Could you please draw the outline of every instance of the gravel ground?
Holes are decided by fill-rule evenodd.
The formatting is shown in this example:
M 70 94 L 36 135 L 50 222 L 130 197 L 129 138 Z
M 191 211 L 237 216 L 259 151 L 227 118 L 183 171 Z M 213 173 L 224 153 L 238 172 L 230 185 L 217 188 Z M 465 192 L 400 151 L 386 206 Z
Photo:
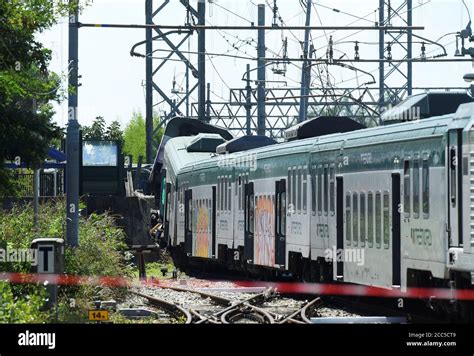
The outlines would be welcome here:
M 198 312 L 202 315 L 210 315 L 224 308 L 218 305 L 208 298 L 203 298 L 199 294 L 179 291 L 151 286 L 135 287 L 133 291 L 148 295 L 170 302 L 177 304 L 186 309 L 192 309 Z M 166 281 L 167 285 L 178 287 L 185 289 L 195 289 L 237 302 L 251 298 L 263 290 L 256 288 L 251 294 L 248 288 L 242 288 L 230 282 L 220 282 L 188 278 L 176 281 Z M 277 296 L 265 302 L 260 307 L 271 313 L 286 316 L 300 309 L 308 301 L 281 296 Z M 118 304 L 118 308 L 135 308 L 140 307 L 157 312 L 157 322 L 175 322 L 175 320 L 166 313 L 155 308 L 149 305 L 145 299 L 134 294 L 130 293 L 126 299 Z M 317 316 L 322 317 L 357 317 L 358 315 L 347 311 L 338 307 L 332 307 L 329 305 L 325 305 L 317 310 Z

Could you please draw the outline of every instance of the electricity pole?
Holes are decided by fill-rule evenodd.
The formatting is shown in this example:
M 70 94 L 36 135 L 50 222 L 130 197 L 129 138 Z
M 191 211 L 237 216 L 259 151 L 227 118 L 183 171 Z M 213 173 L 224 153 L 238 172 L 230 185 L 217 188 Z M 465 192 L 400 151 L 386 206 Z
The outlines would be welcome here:
M 258 110 L 257 119 L 257 135 L 261 135 L 264 136 L 266 131 L 266 113 L 265 98 L 266 76 L 266 63 L 265 58 L 266 54 L 265 39 L 265 31 L 263 28 L 259 28 L 258 33 L 258 61 L 257 84 L 257 106 Z M 258 26 L 265 26 L 265 4 L 258 4 Z
M 66 185 L 67 189 L 66 202 L 66 242 L 68 246 L 75 247 L 79 245 L 79 164 L 80 160 L 79 153 L 80 152 L 79 141 L 78 102 L 78 25 L 79 4 L 78 0 L 69 0 L 69 4 L 75 7 L 70 11 L 69 20 L 69 73 L 68 82 L 69 86 L 68 95 L 68 122 L 66 144 L 67 163 L 66 166 Z
M 303 122 L 306 118 L 307 114 L 307 107 L 310 83 L 311 69 L 311 64 L 307 61 L 309 49 L 309 42 L 310 30 L 306 28 L 305 33 L 303 56 L 302 76 L 301 85 L 301 94 L 300 107 L 298 121 L 299 123 Z M 306 27 L 309 27 L 311 24 L 311 16 L 312 0 L 307 0 L 306 17 Z

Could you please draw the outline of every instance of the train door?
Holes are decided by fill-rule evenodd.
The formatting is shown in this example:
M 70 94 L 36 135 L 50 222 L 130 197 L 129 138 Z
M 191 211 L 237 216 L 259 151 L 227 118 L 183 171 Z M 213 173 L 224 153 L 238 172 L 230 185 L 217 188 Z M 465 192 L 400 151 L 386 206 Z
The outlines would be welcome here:
M 244 256 L 245 260 L 249 261 L 249 260 L 253 261 L 254 257 L 254 226 L 255 212 L 254 189 L 254 183 L 249 183 L 245 185 L 245 226 L 244 249 Z
M 448 203 L 450 240 L 448 245 L 451 247 L 458 247 L 463 246 L 462 231 L 462 216 L 460 207 L 462 207 L 462 159 L 461 136 L 462 132 L 458 130 L 453 130 L 449 132 L 448 143 L 448 168 Z
M 275 216 L 276 220 L 275 227 L 275 262 L 277 265 L 284 266 L 286 265 L 286 180 L 276 181 L 276 190 L 275 209 L 276 213 Z
M 167 183 L 165 187 L 164 211 L 164 234 L 166 241 L 168 241 L 170 237 L 169 229 L 170 225 L 170 218 L 172 213 L 171 208 L 171 184 Z
M 193 221 L 192 190 L 187 190 L 185 193 L 185 252 L 188 256 L 192 255 L 193 239 Z
M 161 181 L 159 201 L 159 208 L 161 217 L 163 222 L 164 222 L 165 218 L 166 196 L 166 174 L 167 174 L 165 169 L 164 168 L 161 172 Z
M 214 185 L 212 188 L 212 240 L 212 257 L 216 259 L 216 243 L 217 245 L 216 238 L 216 223 L 217 213 L 216 188 Z
M 401 286 L 401 217 L 400 212 L 401 200 L 400 196 L 401 192 L 401 181 L 400 174 L 392 174 L 392 242 L 392 286 Z
M 337 177 L 336 180 L 336 228 L 337 232 L 336 237 L 337 251 L 342 253 L 344 246 L 344 188 L 343 177 Z M 337 279 L 343 280 L 343 263 L 342 258 L 339 262 L 338 260 L 336 270 Z

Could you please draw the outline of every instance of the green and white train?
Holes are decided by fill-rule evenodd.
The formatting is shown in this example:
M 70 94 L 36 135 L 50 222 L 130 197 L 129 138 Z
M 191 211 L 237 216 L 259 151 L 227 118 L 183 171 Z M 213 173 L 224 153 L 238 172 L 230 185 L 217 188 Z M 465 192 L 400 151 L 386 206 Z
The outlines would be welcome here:
M 426 113 L 416 120 L 365 129 L 348 118 L 319 118 L 307 121 L 286 131 L 286 142 L 277 143 L 270 139 L 256 136 L 233 139 L 223 129 L 214 134 L 207 124 L 205 130 L 193 129 L 190 136 L 182 126 L 178 137 L 166 137 L 162 145 L 155 168 L 156 184 L 160 186 L 166 240 L 171 247 L 196 261 L 214 261 L 235 269 L 250 270 L 256 273 L 288 273 L 314 281 L 336 281 L 387 288 L 430 287 L 471 288 L 474 276 L 474 103 L 467 102 L 449 114 L 426 118 Z M 420 99 L 411 97 L 392 112 L 404 112 Z M 176 118 L 168 126 L 198 120 Z

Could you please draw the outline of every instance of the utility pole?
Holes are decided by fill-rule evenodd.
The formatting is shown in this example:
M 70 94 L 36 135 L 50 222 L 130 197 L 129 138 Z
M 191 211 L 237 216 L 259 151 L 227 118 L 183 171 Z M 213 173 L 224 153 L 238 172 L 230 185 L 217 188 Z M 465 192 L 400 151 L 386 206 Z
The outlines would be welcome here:
M 67 162 L 66 169 L 66 184 L 67 188 L 66 203 L 66 213 L 67 217 L 66 224 L 66 242 L 68 246 L 75 247 L 79 245 L 79 167 L 80 158 L 79 155 L 80 150 L 79 143 L 78 103 L 78 25 L 79 4 L 77 0 L 69 0 L 69 4 L 74 6 L 69 15 L 69 73 L 68 82 L 69 86 L 68 97 L 68 121 L 66 145 Z
M 211 119 L 211 104 L 212 104 L 210 99 L 211 85 L 210 83 L 207 83 L 207 92 L 206 109 L 206 122 L 210 123 Z
M 306 120 L 307 112 L 307 107 L 309 91 L 310 83 L 311 69 L 311 65 L 306 59 L 308 58 L 310 30 L 306 28 L 305 35 L 303 53 L 302 79 L 301 82 L 301 94 L 300 107 L 298 121 L 300 123 Z M 308 27 L 311 25 L 311 18 L 312 0 L 307 0 L 306 17 L 306 22 L 305 26 Z
M 266 76 L 266 64 L 265 59 L 266 55 L 265 38 L 265 31 L 263 28 L 259 28 L 258 33 L 258 76 L 257 80 L 258 84 L 257 101 L 258 114 L 257 123 L 257 135 L 261 135 L 264 136 L 266 132 L 266 113 L 265 98 Z M 258 26 L 265 26 L 265 4 L 258 4 Z
M 380 111 L 384 107 L 385 103 L 385 97 L 384 99 L 385 93 L 384 82 L 385 74 L 384 63 L 380 61 L 379 66 L 379 99 Z M 385 34 L 384 30 L 379 30 L 379 59 L 383 60 L 385 57 Z M 384 26 L 385 20 L 385 0 L 379 0 L 379 22 L 378 26 Z
M 410 96 L 413 94 L 413 63 L 408 61 L 407 66 L 407 95 Z M 413 46 L 413 32 L 410 28 L 407 32 L 407 58 L 413 58 L 412 48 Z M 412 0 L 407 0 L 407 26 L 411 26 L 413 22 L 413 9 Z
M 206 67 L 206 57 L 205 53 L 206 49 L 206 33 L 204 29 L 200 29 L 198 32 L 198 119 L 200 120 L 207 121 L 206 114 L 206 75 L 205 71 Z M 205 25 L 205 11 L 206 9 L 205 0 L 198 0 L 198 25 L 203 26 Z
M 149 164 L 153 163 L 154 158 L 153 155 L 153 87 L 152 83 L 153 69 L 153 60 L 152 55 L 153 49 L 152 34 L 153 28 L 147 28 L 146 30 L 146 162 Z M 153 0 L 145 0 L 145 10 L 146 24 L 153 24 Z
M 245 106 L 246 114 L 246 135 L 249 136 L 252 134 L 251 128 L 252 122 L 251 123 L 252 115 L 251 111 L 252 107 L 252 93 L 250 77 L 250 64 L 247 64 L 246 79 L 246 102 Z

